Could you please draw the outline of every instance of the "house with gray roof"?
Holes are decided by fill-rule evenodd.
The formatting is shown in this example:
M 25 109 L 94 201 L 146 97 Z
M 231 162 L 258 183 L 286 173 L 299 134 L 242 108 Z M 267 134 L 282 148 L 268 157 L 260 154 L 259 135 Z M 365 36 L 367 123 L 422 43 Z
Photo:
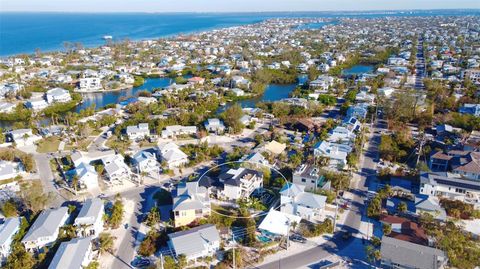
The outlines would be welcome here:
M 314 194 L 315 193 L 305 192 L 305 185 L 301 185 L 295 184 L 289 182 L 284 185 L 280 191 L 281 199 L 281 206 L 280 211 L 286 213 L 293 215 L 299 216 L 303 219 L 311 221 L 323 221 L 324 217 L 324 211 L 326 204 L 326 196 Z
M 77 217 L 74 222 L 74 225 L 77 229 L 77 236 L 82 237 L 91 237 L 96 238 L 103 230 L 104 220 L 103 222 L 104 208 L 104 204 L 102 200 L 98 198 L 92 198 L 86 200 L 83 205 Z
M 445 221 L 447 217 L 447 215 L 445 209 L 441 207 L 440 202 L 438 197 L 418 194 L 415 198 L 415 212 L 418 216 L 419 215 L 423 213 L 427 213 L 431 215 L 437 220 L 441 221 Z
M 48 209 L 41 212 L 35 221 L 21 241 L 24 245 L 27 251 L 35 251 L 45 246 L 51 245 L 55 242 L 58 237 L 60 228 L 64 225 L 69 216 L 68 209 L 67 207 L 61 207 L 56 209 Z
M 94 255 L 92 250 L 91 237 L 87 237 L 85 238 L 75 238 L 67 242 L 62 242 L 59 247 L 54 256 L 48 268 L 49 269 L 80 269 L 84 268 L 89 265 L 92 260 Z
M 224 173 L 220 175 L 218 179 L 217 196 L 229 200 L 236 200 L 248 198 L 256 191 L 261 191 L 263 188 L 263 175 L 262 173 L 252 169 L 244 168 L 241 167 L 237 169 L 230 169 Z
M 184 255 L 189 260 L 194 260 L 198 258 L 212 256 L 216 254 L 220 247 L 220 235 L 214 224 L 206 224 L 191 229 L 189 230 L 172 233 L 168 235 L 170 239 L 168 243 L 170 249 L 175 252 L 175 256 Z
M 185 182 L 181 181 L 177 186 L 176 192 L 173 198 L 173 204 L 172 209 L 174 216 L 174 223 L 175 227 L 187 225 L 199 218 L 203 217 L 210 214 L 211 208 L 208 188 L 198 185 L 198 182 Z
M 149 136 L 150 134 L 149 126 L 148 123 L 139 123 L 138 125 L 134 126 L 127 126 L 126 131 L 126 133 L 129 139 L 134 140 L 139 140 Z
M 4 263 L 9 255 L 11 250 L 11 246 L 13 239 L 14 235 L 19 231 L 20 225 L 21 222 L 19 218 L 15 217 L 15 218 L 6 218 L 2 224 L 0 224 L 0 266 Z
M 427 246 L 406 241 L 383 235 L 381 243 L 381 262 L 384 267 L 389 268 L 406 268 L 429 269 L 440 269 L 445 268 L 447 261 L 446 254 L 441 250 Z
M 133 155 L 132 160 L 134 166 L 137 173 L 141 173 L 144 172 L 148 174 L 153 176 L 157 176 L 159 174 L 160 170 L 160 165 L 157 160 L 157 157 L 155 152 L 148 151 L 146 150 L 142 150 Z

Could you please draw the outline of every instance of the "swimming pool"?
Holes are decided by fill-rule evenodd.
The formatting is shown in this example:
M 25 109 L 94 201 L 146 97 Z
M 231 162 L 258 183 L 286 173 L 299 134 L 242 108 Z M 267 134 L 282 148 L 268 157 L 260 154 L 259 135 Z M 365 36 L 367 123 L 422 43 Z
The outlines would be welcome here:
M 263 235 L 258 235 L 257 238 L 258 240 L 264 243 L 268 243 L 268 242 L 272 241 L 270 238 Z

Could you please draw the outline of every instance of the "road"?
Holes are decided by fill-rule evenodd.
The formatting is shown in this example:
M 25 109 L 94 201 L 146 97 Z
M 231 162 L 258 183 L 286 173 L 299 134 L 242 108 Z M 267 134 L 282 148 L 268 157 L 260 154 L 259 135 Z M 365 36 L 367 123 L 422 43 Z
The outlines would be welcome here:
M 360 172 L 355 174 L 350 187 L 350 191 L 353 196 L 351 203 L 351 208 L 349 211 L 343 226 L 337 227 L 337 229 L 346 230 L 352 232 L 352 234 L 358 234 L 360 229 L 362 214 L 365 210 L 364 200 L 367 189 L 366 183 L 371 177 L 375 177 L 376 164 L 378 160 L 378 146 L 380 142 L 380 132 L 385 126 L 385 122 L 379 121 L 373 127 L 368 137 L 367 150 L 363 152 L 360 159 L 361 167 Z M 290 269 L 299 268 L 315 264 L 333 254 L 337 253 L 351 245 L 353 240 L 346 241 L 342 238 L 340 233 L 336 233 L 330 241 L 326 243 L 294 255 L 285 257 L 278 261 L 251 268 L 270 269 L 278 269 L 276 268 Z
M 47 193 L 54 193 L 50 206 L 55 207 L 60 207 L 66 200 L 59 192 L 54 181 L 54 176 L 51 169 L 50 162 L 50 158 L 48 154 L 35 153 L 34 158 L 36 163 L 38 174 L 40 178 L 44 192 Z
M 423 39 L 424 38 L 420 37 L 418 38 L 417 51 L 415 65 L 416 72 L 415 77 L 415 89 L 420 90 L 424 90 L 425 88 L 423 81 L 425 77 L 426 71 L 426 65 L 424 56 L 423 45 Z

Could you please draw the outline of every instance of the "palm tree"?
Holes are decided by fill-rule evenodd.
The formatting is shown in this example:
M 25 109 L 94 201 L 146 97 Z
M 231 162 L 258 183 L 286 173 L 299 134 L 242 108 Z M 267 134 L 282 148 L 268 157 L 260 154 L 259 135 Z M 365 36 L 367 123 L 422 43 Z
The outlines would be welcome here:
M 108 252 L 113 252 L 114 238 L 111 234 L 107 233 L 103 232 L 105 233 L 100 233 L 98 240 L 99 240 L 99 250 L 100 254 L 102 254 Z

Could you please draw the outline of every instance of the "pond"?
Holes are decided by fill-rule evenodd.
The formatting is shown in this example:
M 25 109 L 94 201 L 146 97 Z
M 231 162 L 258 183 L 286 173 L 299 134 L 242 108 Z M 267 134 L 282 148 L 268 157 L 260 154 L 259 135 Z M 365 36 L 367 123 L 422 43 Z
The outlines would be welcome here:
M 373 73 L 374 69 L 374 66 L 372 65 L 363 65 L 359 64 L 361 65 L 355 65 L 349 68 L 343 70 L 342 75 L 347 76 L 357 76 L 366 73 Z

